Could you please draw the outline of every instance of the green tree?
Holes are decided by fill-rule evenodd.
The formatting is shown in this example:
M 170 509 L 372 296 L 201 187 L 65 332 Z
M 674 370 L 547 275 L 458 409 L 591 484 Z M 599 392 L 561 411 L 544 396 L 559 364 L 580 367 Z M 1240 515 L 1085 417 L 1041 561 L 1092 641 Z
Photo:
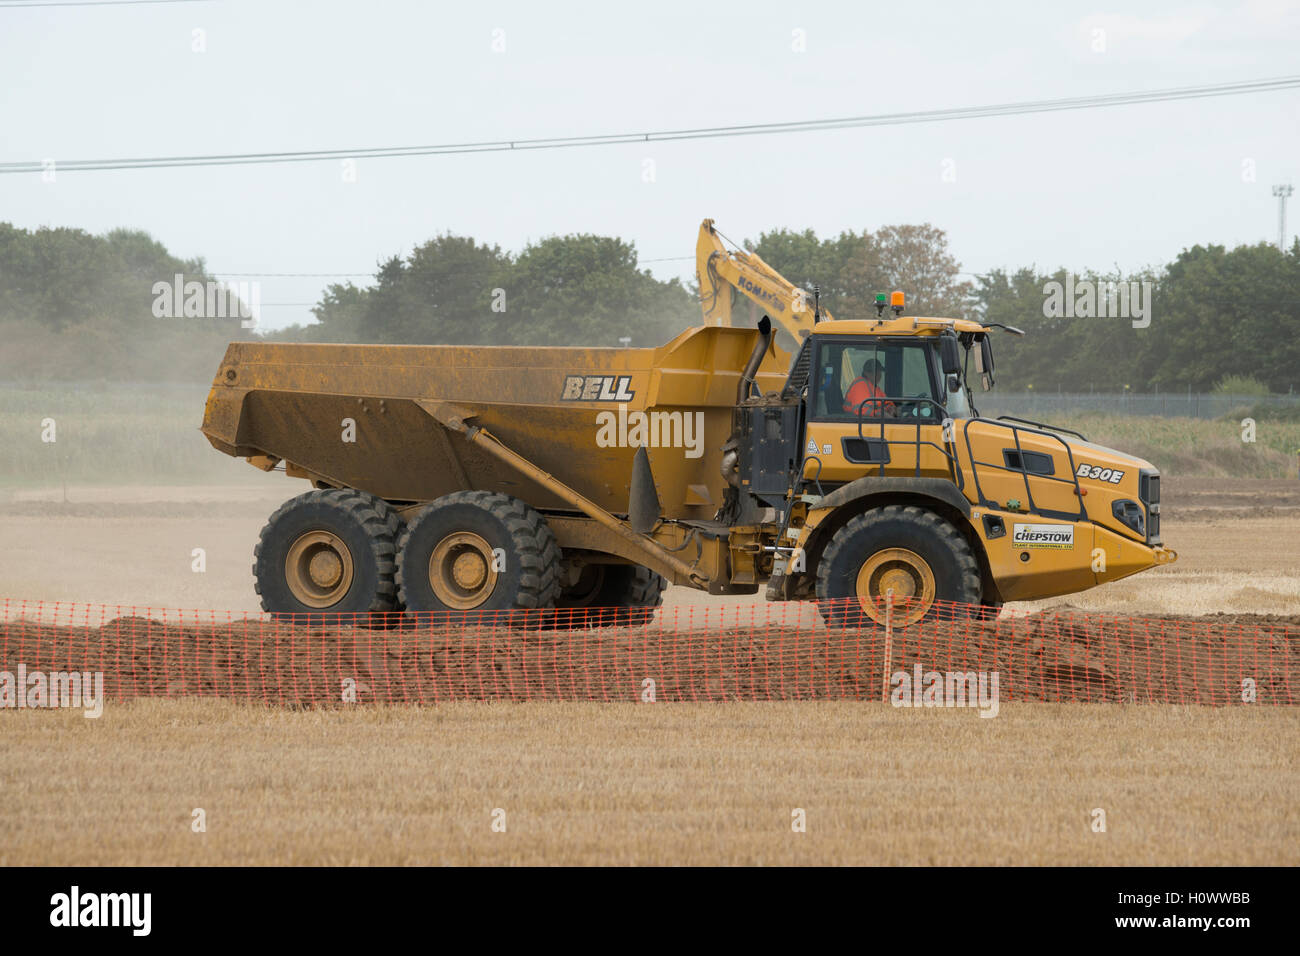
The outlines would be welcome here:
M 838 286 L 845 300 L 835 317 L 847 319 L 871 318 L 875 316 L 874 297 L 876 293 L 897 290 L 905 292 L 907 314 L 946 317 L 963 317 L 973 286 L 959 279 L 960 265 L 949 251 L 946 232 L 927 224 L 886 226 L 873 233 L 865 233 L 841 271 Z
M 1266 242 L 1227 250 L 1222 246 L 1196 246 L 1181 253 L 1166 269 L 1157 292 L 1152 328 L 1160 324 L 1161 334 L 1143 354 L 1141 375 L 1163 388 L 1207 390 L 1226 375 L 1254 376 L 1279 393 L 1300 386 L 1300 242 L 1284 253 Z
M 500 285 L 510 266 L 510 258 L 495 246 L 480 244 L 472 238 L 449 235 L 438 236 L 416 248 L 405 260 L 394 256 L 381 264 L 373 284 L 360 295 L 344 286 L 331 286 L 313 311 L 324 328 L 308 337 L 381 343 L 477 343 L 493 341 L 492 290 Z
M 1120 317 L 1084 317 L 1073 314 L 1054 314 L 1046 306 L 1053 293 L 1085 288 L 1080 282 L 1092 283 L 1093 289 L 1108 292 L 1108 283 L 1154 281 L 1151 276 L 1087 273 L 1072 276 L 1063 268 L 1051 274 L 1041 274 L 1029 267 L 1011 273 L 998 269 L 981 278 L 972 295 L 973 315 L 985 323 L 1000 323 L 1024 330 L 1024 337 L 994 332 L 997 383 L 1000 390 L 1019 391 L 1030 387 L 1042 391 L 1119 391 L 1127 385 L 1139 391 L 1138 366 L 1150 329 L 1134 329 L 1131 319 Z
M 646 270 L 638 270 L 635 246 L 620 239 L 585 234 L 550 237 L 527 246 L 515 260 L 506 289 L 508 307 L 500 322 L 510 341 L 523 344 L 617 346 L 624 337 L 634 346 L 659 346 L 699 320 L 697 308 L 686 289 L 675 279 L 663 283 Z
M 842 275 L 849 262 L 865 246 L 867 233 L 843 232 L 834 239 L 818 239 L 812 229 L 796 231 L 783 228 L 761 233 L 757 241 L 746 240 L 744 246 L 754 252 L 791 282 L 811 294 L 815 286 L 819 288 L 821 305 L 838 318 L 851 291 L 842 285 Z
M 0 354 L 0 377 L 11 379 L 107 379 L 156 381 L 186 379 L 208 381 L 230 339 L 250 336 L 235 319 L 160 318 L 154 314 L 154 283 L 165 282 L 170 288 L 177 274 L 186 280 L 210 281 L 202 260 L 185 260 L 170 254 L 163 245 L 139 230 L 118 229 L 101 236 L 70 228 L 25 230 L 0 222 L 0 336 L 7 346 Z
M 283 337 L 316 341 L 532 345 L 602 345 L 616 348 L 624 336 L 636 345 L 660 345 L 697 320 L 692 298 L 678 280 L 660 282 L 647 270 L 638 270 L 635 246 L 616 238 L 585 235 L 553 236 L 530 244 L 516 257 L 466 237 L 442 235 L 421 246 L 405 259 L 393 257 L 381 265 L 372 286 L 362 290 L 350 284 L 329 286 L 314 310 L 320 325 L 291 331 Z
M 960 280 L 960 265 L 950 253 L 946 232 L 929 224 L 885 226 L 876 231 L 843 231 L 836 238 L 819 239 L 811 228 L 796 232 L 785 228 L 762 233 L 757 241 L 746 241 L 745 245 L 794 284 L 810 292 L 815 284 L 820 287 L 822 305 L 838 319 L 875 317 L 874 294 L 900 289 L 908 295 L 908 313 L 947 316 L 964 315 L 972 286 Z

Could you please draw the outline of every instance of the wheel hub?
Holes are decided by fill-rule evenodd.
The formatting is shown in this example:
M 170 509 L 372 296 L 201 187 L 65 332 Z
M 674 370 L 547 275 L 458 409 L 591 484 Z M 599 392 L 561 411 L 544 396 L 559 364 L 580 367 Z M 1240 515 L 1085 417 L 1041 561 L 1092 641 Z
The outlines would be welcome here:
M 309 564 L 309 573 L 313 583 L 323 588 L 329 588 L 337 583 L 342 574 L 343 564 L 337 554 L 332 551 L 322 550 L 311 558 Z
M 353 583 L 354 567 L 351 552 L 341 537 L 331 531 L 317 530 L 304 533 L 294 540 L 287 551 L 284 570 L 286 582 L 293 596 L 303 605 L 314 608 L 327 608 L 336 604 L 346 596 Z
M 455 558 L 452 569 L 454 581 L 460 587 L 467 590 L 474 590 L 480 587 L 487 573 L 487 567 L 481 555 L 476 552 L 464 552 Z
M 878 623 L 884 623 L 892 613 L 892 623 L 900 626 L 914 623 L 924 617 L 934 603 L 936 591 L 934 574 L 927 561 L 915 552 L 901 548 L 889 548 L 873 554 L 864 562 L 857 575 L 856 594 L 863 610 Z M 888 609 L 891 590 L 893 605 L 892 612 Z
M 447 536 L 434 547 L 429 562 L 429 581 L 434 593 L 443 604 L 456 609 L 470 609 L 482 605 L 491 596 L 500 573 L 495 569 L 495 556 L 492 548 L 484 538 L 471 532 L 457 532 Z

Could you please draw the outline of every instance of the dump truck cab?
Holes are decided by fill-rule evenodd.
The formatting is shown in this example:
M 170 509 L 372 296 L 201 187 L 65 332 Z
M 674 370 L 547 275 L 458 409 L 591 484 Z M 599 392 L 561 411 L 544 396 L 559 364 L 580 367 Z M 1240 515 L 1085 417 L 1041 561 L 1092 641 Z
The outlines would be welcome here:
M 845 584 L 817 574 L 837 534 L 857 517 L 885 507 L 899 510 L 897 517 L 925 513 L 918 529 L 936 517 L 963 540 L 947 542 L 947 550 L 967 551 L 978 567 L 979 581 L 946 588 L 928 559 L 903 546 L 852 581 L 853 591 L 879 605 L 884 591 L 922 606 L 934 600 L 976 601 L 985 606 L 1070 593 L 1175 559 L 1160 540 L 1159 473 L 1150 463 L 1089 442 L 1077 432 L 1019 419 L 979 417 L 973 381 L 993 387 L 992 329 L 967 320 L 882 315 L 876 320 L 825 321 L 815 324 L 792 361 L 788 381 L 780 393 L 745 397 L 738 406 L 736 486 L 758 501 L 790 516 L 783 519 L 768 596 L 777 599 L 844 597 Z M 903 536 L 921 540 L 941 534 L 901 529 Z

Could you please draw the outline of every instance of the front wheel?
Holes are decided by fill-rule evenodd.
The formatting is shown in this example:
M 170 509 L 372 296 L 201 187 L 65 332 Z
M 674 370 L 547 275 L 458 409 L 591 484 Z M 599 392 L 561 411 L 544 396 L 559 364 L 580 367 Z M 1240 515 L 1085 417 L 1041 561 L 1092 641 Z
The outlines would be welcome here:
M 891 505 L 873 509 L 851 519 L 835 533 L 819 561 L 816 589 L 820 612 L 829 627 L 849 627 L 863 622 L 863 617 L 882 625 L 891 612 L 893 625 L 906 626 L 930 617 L 943 602 L 967 605 L 978 604 L 980 597 L 979 567 L 971 546 L 953 525 L 935 513 L 916 506 Z M 890 591 L 893 597 L 892 613 L 888 608 Z

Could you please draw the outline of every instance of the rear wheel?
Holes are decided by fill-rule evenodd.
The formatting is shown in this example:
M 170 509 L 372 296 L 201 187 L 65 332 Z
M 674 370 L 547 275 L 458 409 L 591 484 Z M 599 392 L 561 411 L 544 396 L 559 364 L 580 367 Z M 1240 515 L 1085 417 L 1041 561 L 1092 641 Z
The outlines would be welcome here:
M 524 612 L 551 607 L 559 591 L 558 576 L 560 553 L 553 533 L 540 514 L 519 499 L 498 493 L 472 491 L 449 494 L 423 509 L 408 523 L 399 543 L 397 565 L 398 592 L 408 611 L 426 623 L 454 612 Z M 524 621 L 528 615 L 509 613 L 505 616 L 514 623 Z
M 842 627 L 886 620 L 889 591 L 893 592 L 892 623 L 904 627 L 932 615 L 941 601 L 975 606 L 980 598 L 979 567 L 970 545 L 951 524 L 933 512 L 914 506 L 892 505 L 873 509 L 855 517 L 836 532 L 819 561 L 816 589 L 820 612 L 829 626 Z
M 259 536 L 253 568 L 255 584 L 263 609 L 280 618 L 307 622 L 332 615 L 392 613 L 396 605 L 394 533 L 386 517 L 388 505 L 370 495 L 351 489 L 331 489 L 309 492 L 288 501 L 273 513 Z
M 667 579 L 650 569 L 638 565 L 586 563 L 581 567 L 574 582 L 563 589 L 556 601 L 556 611 L 550 624 L 557 629 L 583 629 L 616 626 L 639 626 L 647 624 L 663 601 L 663 593 L 667 586 Z

